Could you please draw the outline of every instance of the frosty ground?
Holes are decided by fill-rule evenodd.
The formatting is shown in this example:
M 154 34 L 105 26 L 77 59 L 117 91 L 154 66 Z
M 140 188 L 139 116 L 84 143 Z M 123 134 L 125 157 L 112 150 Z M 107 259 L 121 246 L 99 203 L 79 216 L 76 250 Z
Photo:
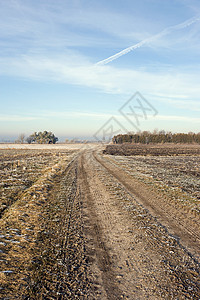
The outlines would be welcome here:
M 1 182 L 0 191 L 1 226 L 0 243 L 1 266 L 0 279 L 1 284 L 0 293 L 2 299 L 146 299 L 199 299 L 200 295 L 199 274 L 200 250 L 199 186 L 199 171 L 200 154 L 166 155 L 149 155 L 119 156 L 103 154 L 104 146 L 91 144 L 53 145 L 18 145 L 4 145 L 1 150 L 0 169 Z

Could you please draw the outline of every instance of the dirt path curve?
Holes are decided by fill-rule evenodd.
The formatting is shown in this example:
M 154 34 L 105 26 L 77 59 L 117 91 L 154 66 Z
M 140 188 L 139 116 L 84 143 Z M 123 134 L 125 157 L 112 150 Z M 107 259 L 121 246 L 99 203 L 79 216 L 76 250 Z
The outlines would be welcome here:
M 144 204 L 138 201 L 139 194 L 133 193 L 126 184 L 126 177 L 120 176 L 119 169 L 114 169 L 98 155 L 89 150 L 80 155 L 79 162 L 78 183 L 80 186 L 81 195 L 83 203 L 85 234 L 88 240 L 87 251 L 90 255 L 90 267 L 93 274 L 97 292 L 95 299 L 199 299 L 200 295 L 199 278 L 199 264 L 186 249 L 180 244 L 178 239 L 171 235 L 167 230 L 151 213 Z

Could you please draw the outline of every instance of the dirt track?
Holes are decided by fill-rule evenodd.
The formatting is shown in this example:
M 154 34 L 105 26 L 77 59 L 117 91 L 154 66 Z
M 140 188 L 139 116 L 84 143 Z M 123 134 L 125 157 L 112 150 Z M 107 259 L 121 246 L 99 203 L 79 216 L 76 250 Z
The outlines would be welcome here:
M 162 298 L 166 299 L 185 299 L 189 298 L 194 299 L 199 297 L 198 277 L 199 267 L 197 263 L 188 251 L 186 246 L 190 247 L 191 252 L 195 255 L 199 257 L 199 226 L 193 222 L 194 227 L 188 226 L 188 222 L 183 222 L 185 216 L 174 208 L 169 210 L 170 203 L 166 203 L 166 199 L 161 199 L 155 194 L 149 195 L 148 190 L 138 182 L 134 182 L 126 173 L 110 163 L 107 159 L 95 153 L 88 152 L 81 156 L 81 161 L 83 178 L 81 187 L 85 187 L 88 209 L 92 218 L 92 224 L 96 229 L 94 243 L 101 270 L 104 289 L 108 299 L 121 299 L 119 297 L 133 299 L 158 299 Z
M 23 222 L 27 222 L 25 226 L 33 229 L 33 223 L 39 222 L 38 228 L 34 227 L 34 233 L 29 236 L 30 243 L 25 243 L 17 250 L 18 256 L 12 267 L 12 248 L 3 248 L 4 261 L 6 268 L 13 272 L 2 275 L 3 287 L 0 291 L 3 299 L 200 299 L 200 273 L 199 261 L 200 253 L 199 216 L 190 214 L 172 204 L 166 197 L 149 190 L 147 186 L 132 177 L 110 158 L 93 149 L 81 150 L 78 155 L 74 156 L 73 161 L 55 176 L 52 185 L 45 196 L 48 201 L 41 202 L 40 196 L 34 201 L 35 220 L 26 217 L 26 206 L 20 203 L 18 211 L 24 216 Z M 2 228 L 8 230 L 9 224 L 18 228 L 23 236 L 23 230 L 18 218 L 7 211 L 1 221 Z M 20 260 L 20 254 L 26 251 L 26 257 Z M 15 272 L 20 265 L 21 273 Z M 7 283 L 15 281 L 14 286 Z M 10 259 L 5 255 L 10 254 Z

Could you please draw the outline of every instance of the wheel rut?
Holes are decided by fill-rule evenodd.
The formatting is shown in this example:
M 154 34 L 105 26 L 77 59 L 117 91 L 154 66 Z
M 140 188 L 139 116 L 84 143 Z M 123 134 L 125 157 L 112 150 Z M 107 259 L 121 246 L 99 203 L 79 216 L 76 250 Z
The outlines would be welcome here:
M 82 155 L 80 164 L 81 168 L 80 176 L 81 178 L 82 193 L 87 204 L 87 213 L 93 232 L 93 241 L 94 251 L 96 254 L 102 282 L 103 288 L 106 292 L 107 299 L 189 299 L 199 299 L 200 294 L 199 283 L 199 265 L 189 252 L 180 243 L 176 236 L 169 234 L 168 230 L 153 216 L 145 206 L 138 201 L 138 197 L 131 191 L 127 188 L 122 180 L 118 180 L 118 174 L 111 172 L 109 167 L 102 163 L 91 151 L 87 151 Z M 94 267 L 91 263 L 91 272 Z
M 137 189 L 138 185 L 134 186 L 135 182 L 118 168 L 110 164 L 102 155 L 94 152 L 94 148 L 83 150 L 68 160 L 62 160 L 52 171 L 47 173 L 16 202 L 5 214 L 1 220 L 1 239 L 0 243 L 1 265 L 0 279 L 1 283 L 0 294 L 3 299 L 56 299 L 60 300 L 69 299 L 109 300 L 118 299 L 200 299 L 200 268 L 198 263 L 179 239 L 168 231 L 167 227 L 162 225 L 162 215 L 159 209 L 153 214 L 143 196 L 141 188 Z M 171 214 L 169 220 L 178 215 Z M 162 208 L 166 214 L 167 205 Z M 194 231 L 191 225 L 191 236 Z
M 149 210 L 151 214 L 157 218 L 170 232 L 178 238 L 181 242 L 191 253 L 200 263 L 200 235 L 198 223 L 193 222 L 192 226 L 186 217 L 186 213 L 180 211 L 174 207 L 163 198 L 152 192 L 144 185 L 135 180 L 117 165 L 113 165 L 107 160 L 94 152 L 93 151 L 94 158 L 113 176 L 132 194 L 136 197 L 139 203 Z
M 91 238 L 88 239 L 92 240 L 90 247 L 88 247 L 88 252 L 92 253 L 91 249 L 95 249 L 95 254 L 93 255 L 97 261 L 97 265 L 98 271 L 95 271 L 97 278 L 100 282 L 98 282 L 99 290 L 97 298 L 102 299 L 120 299 L 122 294 L 120 290 L 117 285 L 116 276 L 113 271 L 112 264 L 112 260 L 108 249 L 105 244 L 103 236 L 104 232 L 102 231 L 102 227 L 99 219 L 98 219 L 96 210 L 94 204 L 95 198 L 94 200 L 93 196 L 90 191 L 90 187 L 88 181 L 88 177 L 87 173 L 85 169 L 85 158 L 83 153 L 79 160 L 79 172 L 80 176 L 79 181 L 83 199 L 86 203 L 85 211 L 87 211 L 86 213 L 89 218 L 87 218 L 88 223 L 87 224 L 87 236 L 89 235 Z M 100 287 L 101 282 L 102 282 L 102 286 Z

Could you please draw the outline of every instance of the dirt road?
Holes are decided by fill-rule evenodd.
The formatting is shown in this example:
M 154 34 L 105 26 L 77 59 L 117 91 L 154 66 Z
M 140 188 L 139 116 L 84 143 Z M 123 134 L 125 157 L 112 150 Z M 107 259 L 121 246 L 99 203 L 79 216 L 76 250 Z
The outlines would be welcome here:
M 29 235 L 29 242 L 17 249 L 18 255 L 13 267 L 11 263 L 12 259 L 7 258 L 6 254 L 14 255 L 5 245 L 3 250 L 5 265 L 11 272 L 3 276 L 4 284 L 0 292 L 4 299 L 200 299 L 200 234 L 200 220 L 198 216 L 193 216 L 181 210 L 170 202 L 167 198 L 150 190 L 148 186 L 136 180 L 119 164 L 115 164 L 111 158 L 94 149 L 84 149 L 77 154 L 70 163 L 54 178 L 51 189 L 46 191 L 45 198 L 49 200 L 41 202 L 40 196 L 34 200 L 34 221 L 26 216 L 27 205 L 21 205 L 19 211 L 24 217 L 23 221 L 29 229 L 35 230 L 35 234 Z M 23 232 L 19 219 L 7 213 L 3 218 L 2 227 L 8 228 L 8 222 Z M 16 269 L 19 264 L 22 272 L 17 274 Z M 28 255 L 20 260 L 24 250 Z M 40 224 L 35 227 L 30 222 Z M 9 287 L 8 282 L 16 282 Z
M 200 295 L 199 282 L 199 265 L 193 256 L 199 257 L 199 226 L 193 222 L 194 227 L 187 222 L 183 223 L 184 218 L 178 210 L 170 209 L 170 204 L 159 198 L 155 193 L 150 195 L 147 188 L 132 179 L 122 170 L 114 165 L 107 159 L 94 151 L 88 151 L 81 155 L 80 162 L 80 185 L 89 218 L 90 225 L 93 231 L 93 239 L 96 263 L 99 268 L 99 275 L 102 281 L 101 289 L 103 289 L 105 299 L 118 299 L 122 298 L 137 299 L 198 299 Z

